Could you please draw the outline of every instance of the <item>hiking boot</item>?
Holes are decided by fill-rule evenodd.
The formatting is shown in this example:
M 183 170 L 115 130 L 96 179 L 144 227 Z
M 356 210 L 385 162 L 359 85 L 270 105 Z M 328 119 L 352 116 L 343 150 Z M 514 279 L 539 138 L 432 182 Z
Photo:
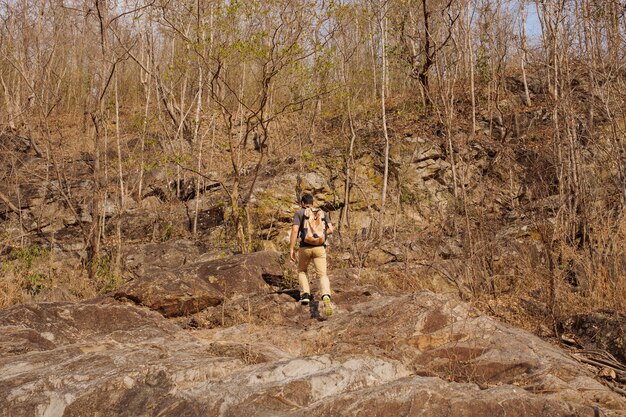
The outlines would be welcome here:
M 326 294 L 322 296 L 323 307 L 324 309 L 324 313 L 327 317 L 332 316 L 333 312 L 333 307 L 331 301 L 330 295 Z
M 300 301 L 301 305 L 307 305 L 310 303 L 310 299 L 311 297 L 309 293 L 303 293 L 300 297 Z

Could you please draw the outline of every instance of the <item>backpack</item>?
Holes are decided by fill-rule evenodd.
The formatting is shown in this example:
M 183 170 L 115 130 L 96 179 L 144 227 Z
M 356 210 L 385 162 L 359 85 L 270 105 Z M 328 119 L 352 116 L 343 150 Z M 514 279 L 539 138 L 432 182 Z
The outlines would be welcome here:
M 316 209 L 309 207 L 307 207 L 304 212 L 302 223 L 300 228 L 301 242 L 313 246 L 323 246 L 326 242 L 326 228 L 325 213 L 320 209 Z

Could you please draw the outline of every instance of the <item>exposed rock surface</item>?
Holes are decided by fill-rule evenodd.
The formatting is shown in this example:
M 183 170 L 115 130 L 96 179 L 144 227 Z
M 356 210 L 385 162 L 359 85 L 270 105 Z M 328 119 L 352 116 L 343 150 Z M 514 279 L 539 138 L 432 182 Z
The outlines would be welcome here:
M 172 317 L 192 314 L 222 303 L 225 295 L 231 298 L 251 294 L 267 293 L 270 289 L 268 282 L 273 277 L 281 277 L 283 273 L 277 252 L 265 251 L 215 260 L 216 255 L 208 254 L 200 255 L 199 246 L 190 241 L 183 241 L 162 245 L 154 244 L 144 245 L 129 251 L 126 260 L 126 266 L 134 278 L 114 292 L 115 299 L 127 299 L 155 310 L 167 317 Z
M 622 416 L 626 408 L 626 400 L 595 380 L 592 373 L 561 350 L 528 333 L 505 325 L 481 315 L 453 297 L 426 292 L 403 295 L 380 290 L 372 280 L 353 280 L 348 288 L 349 272 L 337 287 L 337 313 L 328 320 L 320 320 L 316 302 L 305 308 L 267 282 L 279 284 L 279 262 L 268 252 L 179 266 L 180 276 L 192 276 L 206 283 L 211 276 L 232 284 L 223 296 L 225 304 L 205 309 L 217 313 L 238 304 L 248 313 L 230 317 L 228 322 L 210 329 L 185 330 L 153 311 L 105 298 L 79 303 L 46 303 L 17 306 L 0 312 L 0 416 L 136 416 L 140 415 L 169 416 L 389 416 L 394 415 L 465 416 L 592 416 L 597 415 Z

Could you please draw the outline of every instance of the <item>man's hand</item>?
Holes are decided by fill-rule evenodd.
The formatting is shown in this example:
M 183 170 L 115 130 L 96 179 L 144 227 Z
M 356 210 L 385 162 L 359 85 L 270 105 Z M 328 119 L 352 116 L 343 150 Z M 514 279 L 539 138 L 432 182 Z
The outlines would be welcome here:
M 290 258 L 294 263 L 298 263 L 297 262 L 295 255 L 294 248 L 290 248 Z
M 290 236 L 290 258 L 294 263 L 298 263 L 297 262 L 295 255 L 294 249 L 296 245 L 298 233 L 299 233 L 299 226 L 298 224 L 294 224 L 291 231 Z

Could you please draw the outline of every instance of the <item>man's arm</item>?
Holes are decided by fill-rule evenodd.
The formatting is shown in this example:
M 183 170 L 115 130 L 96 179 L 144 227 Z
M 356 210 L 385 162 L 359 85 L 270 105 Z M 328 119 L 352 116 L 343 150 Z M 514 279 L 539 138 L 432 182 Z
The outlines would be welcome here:
M 334 229 L 333 225 L 332 225 L 329 213 L 325 213 L 325 218 L 324 220 L 326 224 L 326 233 L 327 235 L 331 235 L 333 233 Z
M 299 224 L 293 224 L 292 227 L 290 238 L 290 259 L 294 262 L 296 262 L 295 253 L 294 254 L 295 246 L 296 244 L 299 231 Z

